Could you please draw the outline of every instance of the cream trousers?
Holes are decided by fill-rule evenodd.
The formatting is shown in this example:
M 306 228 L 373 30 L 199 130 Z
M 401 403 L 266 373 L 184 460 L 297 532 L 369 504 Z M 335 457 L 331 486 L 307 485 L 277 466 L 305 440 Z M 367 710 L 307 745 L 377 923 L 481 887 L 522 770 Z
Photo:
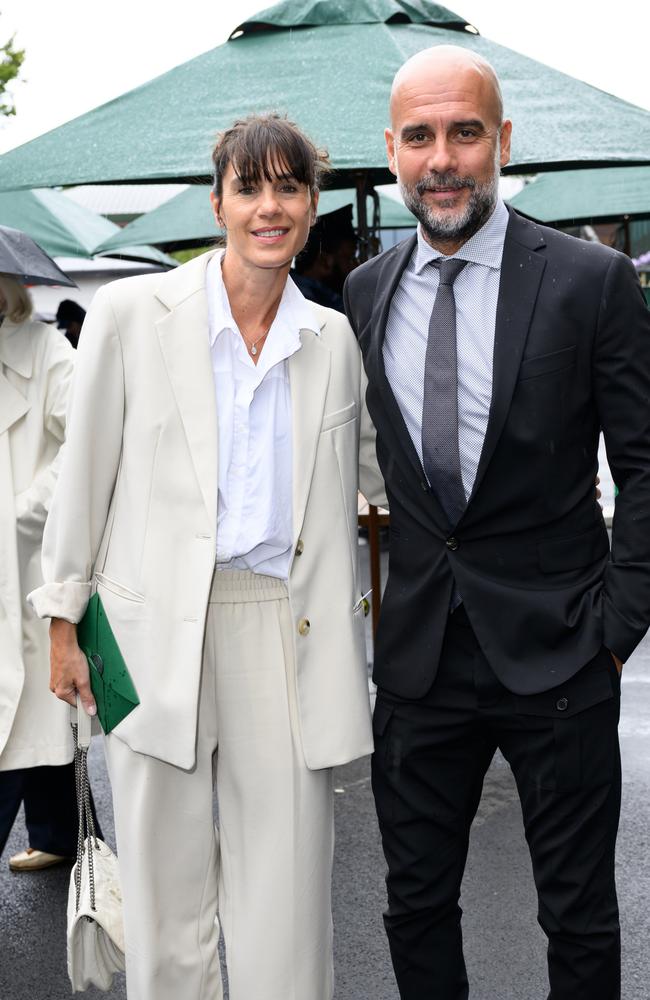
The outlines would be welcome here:
M 132 751 L 114 735 L 106 737 L 106 752 L 113 793 L 117 844 L 123 886 L 128 1000 L 219 1000 L 223 996 L 217 947 L 220 926 L 224 937 L 230 1000 L 330 1000 L 333 992 L 331 896 L 333 817 L 331 770 L 309 771 L 304 764 L 299 738 L 291 614 L 284 582 L 247 572 L 215 572 L 207 620 L 199 704 L 196 763 L 191 772 Z M 218 830 L 213 823 L 213 788 L 218 802 Z

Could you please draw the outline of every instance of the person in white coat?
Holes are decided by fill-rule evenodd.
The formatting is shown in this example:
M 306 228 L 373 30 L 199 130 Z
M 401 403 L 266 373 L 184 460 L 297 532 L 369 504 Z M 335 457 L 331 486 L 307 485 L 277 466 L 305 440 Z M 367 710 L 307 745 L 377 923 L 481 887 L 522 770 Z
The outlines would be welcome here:
M 32 305 L 28 291 L 11 276 L 0 275 L 0 536 L 0 855 L 23 801 L 30 846 L 9 860 L 14 871 L 37 870 L 73 857 L 76 851 L 77 817 L 69 710 L 49 692 L 49 642 L 47 624 L 38 618 L 26 600 L 26 594 L 42 583 L 40 556 L 43 530 L 55 485 L 65 431 L 65 413 L 73 369 L 74 352 L 65 338 L 55 329 L 31 319 Z
M 74 633 L 92 592 L 97 589 L 141 702 L 106 738 L 123 893 L 128 997 L 132 1000 L 217 1000 L 222 994 L 217 943 L 224 931 L 230 1000 L 330 1000 L 333 990 L 330 888 L 333 842 L 332 767 L 372 751 L 363 615 L 357 556 L 357 481 L 372 499 L 384 497 L 364 402 L 365 382 L 357 343 L 344 315 L 306 301 L 288 276 L 292 260 L 304 245 L 317 208 L 319 178 L 328 161 L 291 122 L 271 114 L 239 121 L 221 136 L 214 151 L 213 208 L 228 237 L 225 252 L 212 251 L 167 274 L 123 279 L 100 290 L 87 316 L 79 353 L 63 466 L 44 540 L 45 585 L 30 597 L 39 614 L 52 617 L 52 688 L 71 704 L 77 693 L 92 712 L 87 666 Z M 213 780 L 218 803 L 218 836 L 213 824 Z

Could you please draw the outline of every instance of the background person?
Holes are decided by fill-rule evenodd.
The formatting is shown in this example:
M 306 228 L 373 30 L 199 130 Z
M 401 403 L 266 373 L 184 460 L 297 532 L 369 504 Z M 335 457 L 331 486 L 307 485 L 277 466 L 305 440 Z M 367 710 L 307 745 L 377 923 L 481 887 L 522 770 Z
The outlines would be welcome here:
M 353 272 L 346 287 L 346 307 L 361 344 L 369 383 L 368 406 L 377 430 L 378 456 L 386 481 L 391 517 L 390 568 L 376 642 L 373 786 L 388 867 L 388 910 L 384 918 L 402 1000 L 464 1000 L 469 991 L 463 955 L 459 898 L 470 830 L 487 768 L 498 746 L 510 764 L 517 783 L 539 900 L 539 921 L 549 939 L 548 962 L 552 1000 L 617 1000 L 620 996 L 620 932 L 613 866 L 621 790 L 618 733 L 621 666 L 642 638 L 650 621 L 650 319 L 631 261 L 617 252 L 532 224 L 506 208 L 498 197 L 499 168 L 509 160 L 511 123 L 504 119 L 499 84 L 491 65 L 465 49 L 442 45 L 419 53 L 402 66 L 393 83 L 387 144 L 390 168 L 397 176 L 405 203 L 420 221 L 417 235 Z M 610 554 L 606 527 L 593 490 L 601 427 L 618 494 Z
M 56 321 L 58 329 L 65 331 L 65 336 L 71 344 L 73 348 L 77 349 L 82 326 L 85 318 L 86 312 L 78 303 L 72 300 L 67 299 L 60 301 L 56 315 Z
M 306 301 L 288 277 L 291 260 L 303 247 L 316 212 L 319 179 L 328 161 L 292 123 L 271 114 L 239 121 L 221 136 L 214 150 L 215 183 L 212 199 L 218 224 L 227 232 L 227 245 L 163 275 L 128 278 L 100 289 L 87 318 L 80 350 L 64 463 L 45 537 L 45 585 L 30 596 L 40 615 L 52 616 L 52 687 L 62 699 L 92 704 L 85 661 L 76 644 L 75 628 L 96 586 L 141 701 L 106 739 L 123 893 L 129 1000 L 215 1000 L 222 995 L 217 942 L 223 929 L 231 1000 L 330 1000 L 332 993 L 331 871 L 333 840 L 331 768 L 371 750 L 365 641 L 356 547 L 357 480 L 360 461 L 366 486 L 383 492 L 374 463 L 374 434 L 363 412 L 364 383 L 358 346 L 344 316 Z M 215 834 L 212 807 L 215 780 L 220 830 Z
M 342 294 L 344 282 L 348 275 L 358 264 L 357 254 L 358 248 L 357 237 L 352 224 L 352 206 L 346 206 L 319 217 L 310 232 L 305 248 L 297 256 L 291 276 L 305 298 L 344 313 Z
M 78 825 L 69 710 L 48 691 L 49 647 L 47 625 L 37 617 L 24 596 L 42 583 L 40 560 L 42 535 L 60 464 L 60 451 L 65 435 L 65 414 L 75 355 L 67 342 L 51 326 L 31 320 L 32 304 L 27 290 L 10 276 L 0 275 L 0 544 L 0 790 L 0 854 L 4 848 L 19 809 L 24 802 L 29 846 L 9 860 L 13 871 L 37 870 L 75 857 Z

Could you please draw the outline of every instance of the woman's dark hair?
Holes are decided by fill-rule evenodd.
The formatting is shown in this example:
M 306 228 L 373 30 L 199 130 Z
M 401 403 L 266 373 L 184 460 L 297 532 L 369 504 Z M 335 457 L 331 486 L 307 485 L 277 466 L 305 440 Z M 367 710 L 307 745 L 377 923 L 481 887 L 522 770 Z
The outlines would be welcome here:
M 214 172 L 213 191 L 217 197 L 221 197 L 223 188 L 223 178 L 228 166 L 232 165 L 238 177 L 245 183 L 259 184 L 262 178 L 269 181 L 288 173 L 298 182 L 307 186 L 312 193 L 319 189 L 322 178 L 332 169 L 327 151 L 318 149 L 296 124 L 275 113 L 251 115 L 244 119 L 236 121 L 232 126 L 219 135 L 212 153 Z

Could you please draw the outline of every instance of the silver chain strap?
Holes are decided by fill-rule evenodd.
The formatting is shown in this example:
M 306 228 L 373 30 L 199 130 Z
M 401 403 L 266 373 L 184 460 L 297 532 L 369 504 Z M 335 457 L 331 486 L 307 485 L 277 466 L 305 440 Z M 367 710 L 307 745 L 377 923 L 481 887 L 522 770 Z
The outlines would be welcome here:
M 95 911 L 95 885 L 93 847 L 98 850 L 98 844 L 90 801 L 90 792 L 88 774 L 87 755 L 88 751 L 86 747 L 79 747 L 78 740 L 78 728 L 77 724 L 72 724 L 75 751 L 74 756 L 75 775 L 79 822 L 78 831 L 77 856 L 75 873 L 76 911 L 78 911 L 80 903 L 82 866 L 84 858 L 86 838 L 90 840 L 87 861 L 88 865 L 91 909 Z

